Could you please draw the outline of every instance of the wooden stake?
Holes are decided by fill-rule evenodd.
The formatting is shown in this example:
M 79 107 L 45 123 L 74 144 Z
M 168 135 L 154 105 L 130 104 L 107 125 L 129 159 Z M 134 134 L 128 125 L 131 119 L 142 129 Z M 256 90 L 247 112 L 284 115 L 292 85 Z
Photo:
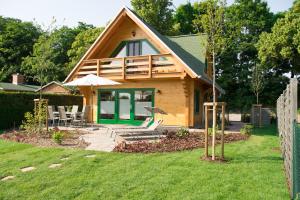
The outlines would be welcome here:
M 226 105 L 222 104 L 222 128 L 221 143 L 221 159 L 224 159 L 224 137 L 225 121 L 225 106 Z
M 217 113 L 216 107 L 217 108 L 215 104 L 213 106 L 213 117 L 214 115 L 213 120 L 213 125 L 215 125 L 215 126 L 212 127 L 212 160 L 215 160 L 215 147 L 216 133 L 216 123 L 217 125 L 216 121 L 217 123 L 216 119 Z
M 208 109 L 206 105 L 205 107 L 205 158 L 208 158 L 208 115 L 209 117 L 208 113 Z

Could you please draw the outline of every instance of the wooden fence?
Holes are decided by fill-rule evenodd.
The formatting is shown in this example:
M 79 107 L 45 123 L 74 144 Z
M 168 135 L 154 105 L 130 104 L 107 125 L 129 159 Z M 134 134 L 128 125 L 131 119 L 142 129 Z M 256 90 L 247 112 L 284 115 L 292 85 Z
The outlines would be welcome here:
M 281 141 L 281 147 L 282 155 L 284 159 L 284 164 L 285 172 L 290 193 L 292 199 L 296 199 L 299 194 L 300 190 L 297 186 L 300 180 L 296 177 L 299 172 L 299 165 L 296 161 L 298 155 L 297 154 L 299 147 L 296 142 L 299 140 L 300 136 L 297 132 L 298 126 L 297 121 L 297 99 L 298 83 L 297 79 L 291 79 L 290 83 L 285 90 L 277 100 L 277 110 L 278 130 Z

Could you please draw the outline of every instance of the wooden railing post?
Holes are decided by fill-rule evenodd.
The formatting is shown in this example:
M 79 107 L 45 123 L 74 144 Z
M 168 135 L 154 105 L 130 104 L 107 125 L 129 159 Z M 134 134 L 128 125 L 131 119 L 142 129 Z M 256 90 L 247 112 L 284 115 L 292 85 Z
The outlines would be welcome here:
M 152 55 L 149 55 L 149 70 L 148 74 L 149 78 L 152 78 Z
M 97 59 L 97 76 L 100 76 L 100 61 L 101 60 Z
M 126 61 L 125 57 L 123 57 L 122 62 L 122 79 L 125 80 L 126 78 Z

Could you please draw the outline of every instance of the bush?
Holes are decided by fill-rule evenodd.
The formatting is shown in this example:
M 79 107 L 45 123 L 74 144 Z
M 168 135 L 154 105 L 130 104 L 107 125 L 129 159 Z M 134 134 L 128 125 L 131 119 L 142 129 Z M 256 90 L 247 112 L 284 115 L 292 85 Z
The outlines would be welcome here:
M 213 128 L 208 128 L 208 135 L 212 136 L 210 135 L 212 135 Z M 215 130 L 216 136 L 218 133 L 219 127 L 217 124 Z
M 64 138 L 64 133 L 61 131 L 54 131 L 52 134 L 52 138 L 57 144 L 61 144 Z
M 24 114 L 27 112 L 33 112 L 34 104 L 33 100 L 39 98 L 39 93 L 11 92 L 0 92 L 0 111 L 1 109 L 0 116 L 1 121 L 0 124 L 0 129 L 5 129 L 18 127 L 24 119 Z M 78 95 L 67 95 L 47 94 L 43 94 L 43 98 L 49 100 L 49 105 L 61 106 L 72 105 L 78 105 L 82 108 L 83 97 Z
M 188 129 L 187 129 L 183 127 L 182 127 L 176 132 L 176 136 L 182 138 L 186 137 L 190 134 Z
M 24 115 L 25 120 L 23 122 L 22 120 L 22 125 L 20 127 L 21 129 L 25 129 L 25 130 L 27 133 L 28 134 L 35 132 L 36 126 L 35 119 L 34 115 L 30 112 L 26 112 Z
M 240 129 L 240 132 L 241 134 L 250 135 L 254 132 L 253 131 L 254 126 L 250 124 L 246 124 L 245 126 L 244 124 L 244 127 Z

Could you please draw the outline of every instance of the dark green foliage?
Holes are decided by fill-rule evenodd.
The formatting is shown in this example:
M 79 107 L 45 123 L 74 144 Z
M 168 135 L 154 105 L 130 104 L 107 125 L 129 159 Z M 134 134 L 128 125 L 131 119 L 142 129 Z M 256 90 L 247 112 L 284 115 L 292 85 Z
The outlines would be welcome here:
M 189 1 L 185 4 L 183 4 L 178 7 L 175 12 L 174 17 L 174 21 L 175 25 L 177 24 L 180 34 L 184 34 L 197 33 L 197 31 L 195 31 L 195 29 L 193 25 L 193 21 L 195 18 L 195 12 L 196 12 L 194 8 Z
M 0 92 L 0 129 L 11 128 L 15 127 L 16 128 L 19 126 L 24 118 L 24 114 L 27 112 L 32 112 L 34 107 L 33 99 L 39 98 L 39 93 L 28 93 L 6 92 Z M 83 101 L 82 96 L 68 95 L 43 94 L 43 99 L 49 99 L 49 105 L 56 105 L 54 106 L 63 105 L 78 105 L 82 106 Z
M 173 4 L 171 0 L 150 0 L 152 1 L 146 0 L 131 0 L 131 3 L 134 10 L 140 17 L 155 28 L 160 33 L 165 35 L 172 34 L 173 18 Z
M 227 102 L 228 107 L 230 110 L 235 109 L 244 112 L 248 111 L 253 103 L 255 102 L 255 98 L 251 90 L 252 70 L 254 63 L 258 63 L 258 53 L 255 45 L 259 39 L 260 34 L 265 31 L 270 31 L 277 17 L 270 11 L 266 2 L 259 0 L 252 1 L 244 0 L 236 0 L 235 3 L 227 8 L 225 18 L 226 23 L 225 42 L 226 43 L 225 47 L 218 57 L 217 68 L 218 82 L 226 92 L 222 100 Z M 261 96 L 261 101 L 263 104 L 266 100 L 274 102 L 280 93 L 276 94 L 276 98 L 272 96 L 273 99 L 268 98 L 264 100 L 264 91 L 269 92 L 265 89 L 269 87 L 266 85 Z M 278 87 L 279 83 L 275 83 L 274 88 Z M 273 78 L 271 75 L 269 78 Z
M 11 74 L 15 73 L 20 72 L 20 68 L 22 60 L 22 58 L 27 56 L 31 54 L 34 44 L 38 38 L 41 33 L 40 27 L 37 27 L 30 22 L 23 22 L 20 20 L 11 18 L 7 18 L 0 16 L 0 81 L 7 81 L 11 78 Z

